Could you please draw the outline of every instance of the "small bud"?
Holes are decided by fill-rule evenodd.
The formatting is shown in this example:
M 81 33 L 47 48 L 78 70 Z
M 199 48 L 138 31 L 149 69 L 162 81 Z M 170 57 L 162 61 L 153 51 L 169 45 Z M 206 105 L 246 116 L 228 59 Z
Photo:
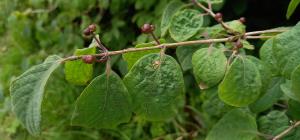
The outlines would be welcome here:
M 244 17 L 242 17 L 238 20 L 242 23 L 245 24 L 246 22 L 246 18 Z
M 94 24 L 92 24 L 88 26 L 83 32 L 84 35 L 88 36 L 95 32 L 96 30 L 96 25 Z
M 155 28 L 154 25 L 148 24 L 144 24 L 141 28 L 141 32 L 147 34 L 153 32 Z
M 95 60 L 93 56 L 91 55 L 87 55 L 82 57 L 82 61 L 87 64 L 92 64 L 94 61 Z
M 215 17 L 216 22 L 217 20 L 218 22 L 223 20 L 223 16 L 222 13 L 216 13 L 214 19 Z

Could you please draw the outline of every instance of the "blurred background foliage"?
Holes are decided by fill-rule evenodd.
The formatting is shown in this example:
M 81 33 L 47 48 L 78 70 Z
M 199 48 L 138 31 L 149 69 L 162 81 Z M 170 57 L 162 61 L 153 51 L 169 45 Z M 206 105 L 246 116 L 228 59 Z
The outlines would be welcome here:
M 176 122 L 168 122 L 163 124 L 144 122 L 137 119 L 121 127 L 119 132 L 115 131 L 90 129 L 70 126 L 70 117 L 74 108 L 73 103 L 84 87 L 73 86 L 65 81 L 62 68 L 56 71 L 49 82 L 45 95 L 45 100 L 43 104 L 43 132 L 41 136 L 37 138 L 31 137 L 16 119 L 11 110 L 9 95 L 9 84 L 12 79 L 28 69 L 32 65 L 40 63 L 50 54 L 57 54 L 61 56 L 70 56 L 76 48 L 83 48 L 88 46 L 91 40 L 82 36 L 83 29 L 93 22 L 98 25 L 97 31 L 104 44 L 111 50 L 117 50 L 134 46 L 139 43 L 151 41 L 149 37 L 140 33 L 139 27 L 145 23 L 152 23 L 157 27 L 155 33 L 160 36 L 159 28 L 162 12 L 170 0 L 53 0 L 1 0 L 0 3 L 0 140 L 29 140 L 34 139 L 49 140 L 98 139 L 150 139 L 165 135 L 165 138 L 171 137 L 181 131 L 180 123 L 193 128 L 193 123 L 197 122 L 197 118 L 192 118 L 188 115 L 192 111 L 188 109 L 176 118 Z M 220 9 L 223 14 L 226 21 L 237 19 L 242 16 L 246 17 L 247 21 L 247 31 L 265 29 L 277 27 L 294 25 L 300 18 L 300 12 L 299 7 L 288 21 L 285 16 L 289 0 L 226 0 L 223 7 Z M 209 117 L 211 125 L 204 126 L 203 132 L 199 133 L 199 138 L 210 128 L 213 123 L 231 107 L 226 106 L 214 97 L 214 91 L 206 91 L 199 97 L 199 92 L 195 86 L 193 77 L 189 72 L 185 72 L 185 77 L 188 95 L 187 103 L 205 111 Z M 123 76 L 127 71 L 126 64 L 121 56 L 115 56 L 113 63 L 113 68 Z M 98 64 L 95 69 L 100 72 L 95 74 L 100 74 L 103 68 L 103 64 Z M 175 51 L 171 49 L 168 53 L 175 56 Z M 254 44 L 260 44 L 260 42 L 254 42 Z M 215 24 L 212 20 L 211 25 Z

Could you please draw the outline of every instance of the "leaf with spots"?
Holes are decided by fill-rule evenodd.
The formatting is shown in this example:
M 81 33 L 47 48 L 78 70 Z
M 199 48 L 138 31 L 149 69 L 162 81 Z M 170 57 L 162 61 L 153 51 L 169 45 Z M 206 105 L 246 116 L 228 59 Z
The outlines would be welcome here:
M 196 80 L 200 86 L 201 89 L 204 89 L 212 87 L 216 85 L 222 80 L 224 76 L 226 71 L 227 59 L 222 50 L 212 47 L 208 48 L 204 48 L 200 49 L 193 54 L 192 60 L 193 70 L 195 77 Z
M 262 83 L 261 81 L 261 77 L 258 69 L 256 65 L 250 60 L 247 57 L 239 55 L 235 59 L 230 66 L 228 71 L 227 71 L 223 80 L 220 84 L 219 87 L 219 95 L 220 99 L 224 101 L 226 103 L 233 106 L 240 107 L 246 106 L 255 101 L 259 96 L 261 92 Z
M 61 62 L 61 58 L 55 55 L 54 56 L 50 56 L 41 64 L 32 67 L 24 73 L 12 81 L 10 88 L 12 103 L 13 111 L 21 122 L 27 129 L 31 134 L 36 135 L 40 134 L 41 116 L 41 106 L 43 98 L 44 90 L 48 79 L 53 71 L 59 66 Z
M 280 111 L 275 110 L 270 112 L 266 115 L 259 117 L 257 121 L 258 123 L 258 125 L 259 131 L 265 134 L 271 135 L 275 135 L 280 134 L 277 132 L 282 132 L 288 125 L 289 127 L 289 118 L 286 116 L 285 112 L 282 112 Z M 277 130 L 280 129 L 279 131 Z
M 185 9 L 185 10 L 177 12 L 173 17 L 171 21 L 171 24 L 169 30 L 171 36 L 175 41 L 179 41 L 178 42 L 187 40 L 195 35 L 201 28 L 203 24 L 203 16 L 200 16 L 201 13 L 198 11 L 197 10 Z
M 74 84 L 75 85 L 85 85 L 92 79 L 93 75 L 93 65 L 84 63 L 80 58 L 79 60 L 69 61 L 65 63 L 65 72 L 66 80 L 70 83 Z M 75 56 L 82 55 L 96 54 L 96 48 L 94 47 L 90 47 L 92 48 L 77 49 L 74 54 Z
M 208 134 L 208 135 L 205 140 L 220 140 L 220 138 L 223 140 L 253 140 L 256 135 L 257 131 L 257 127 L 255 118 L 249 113 L 244 110 L 240 109 L 235 109 L 229 112 L 220 119 L 217 124 L 215 124 Z
M 160 58 L 160 54 L 150 54 L 141 58 L 132 68 L 128 74 L 124 77 L 124 82 L 131 96 L 133 104 L 132 103 L 133 110 L 136 114 L 145 119 L 151 121 L 163 121 L 172 118 L 178 112 L 178 108 L 182 107 L 184 88 L 184 81 L 182 72 L 180 67 L 176 60 L 170 56 L 166 55 Z
M 73 114 L 72 121 L 72 125 L 89 127 L 96 128 L 112 129 L 116 128 L 119 124 L 128 122 L 130 120 L 131 114 L 129 95 L 127 90 L 123 82 L 120 78 L 115 72 L 111 71 L 109 75 L 103 74 L 97 77 L 86 87 L 82 93 L 78 98 L 75 105 L 75 110 Z

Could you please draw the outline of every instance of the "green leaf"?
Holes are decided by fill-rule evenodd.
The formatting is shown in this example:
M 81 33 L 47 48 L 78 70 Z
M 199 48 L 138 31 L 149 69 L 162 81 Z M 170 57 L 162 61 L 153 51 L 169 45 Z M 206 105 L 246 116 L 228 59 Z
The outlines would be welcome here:
M 292 87 L 292 89 L 291 87 L 293 93 L 300 99 L 300 65 L 298 66 L 297 66 L 295 70 L 293 72 L 291 77 Z
M 165 36 L 167 34 L 168 28 L 169 30 L 171 20 L 173 16 L 176 12 L 177 11 L 182 7 L 183 3 L 180 1 L 174 0 L 169 3 L 168 4 L 165 9 L 162 16 L 161 25 L 161 37 Z
M 217 38 L 226 37 L 227 35 L 227 31 L 219 24 L 209 27 L 207 27 L 204 32 L 208 33 L 208 36 L 211 38 Z M 226 23 L 228 26 L 236 32 L 243 33 L 245 33 L 246 29 L 246 26 L 239 21 L 237 20 L 232 20 L 234 21 L 226 22 Z
M 143 51 L 133 52 L 126 53 L 122 55 L 125 61 L 127 62 L 128 67 L 129 71 L 135 63 L 141 58 L 146 55 L 152 53 L 156 53 L 160 52 L 160 49 L 155 49 L 153 50 L 147 50 Z M 152 42 L 148 43 L 142 43 L 135 46 L 135 48 L 142 48 L 149 47 L 157 45 L 156 42 Z M 158 40 L 162 43 L 163 43 L 167 42 L 163 39 Z
M 278 65 L 281 71 L 281 73 L 285 78 L 290 79 L 291 74 L 296 67 L 300 64 L 300 43 L 299 45 L 300 38 L 299 40 L 300 32 L 300 23 L 296 24 L 291 30 L 287 31 L 276 36 L 276 42 L 273 47 L 273 52 L 278 63 Z
M 289 4 L 288 9 L 286 14 L 286 18 L 289 19 L 296 9 L 299 4 L 300 4 L 300 0 L 291 0 Z
M 92 79 L 93 75 L 93 65 L 84 63 L 80 58 L 79 60 L 69 61 L 65 63 L 65 72 L 66 80 L 70 83 L 74 84 L 75 85 L 85 85 Z M 90 47 L 92 48 L 77 49 L 74 54 L 76 56 L 82 55 L 95 54 L 96 52 L 96 48 L 94 47 Z
M 200 49 L 193 54 L 192 60 L 193 70 L 195 77 L 195 78 L 201 89 L 204 89 L 212 87 L 216 85 L 222 80 L 224 76 L 226 71 L 227 59 L 222 50 L 212 47 L 208 48 L 204 48 Z
M 300 109 L 299 111 L 300 102 L 298 101 L 293 100 L 289 100 L 288 103 L 288 108 L 287 112 L 288 116 L 291 116 L 292 120 L 300 120 Z
M 280 87 L 280 86 L 284 81 L 284 79 L 279 77 L 274 77 L 270 83 L 269 82 L 269 86 L 265 94 L 249 106 L 251 111 L 255 113 L 263 112 L 271 107 L 282 97 L 283 93 Z
M 150 54 L 141 58 L 132 68 L 128 74 L 124 77 L 124 82 L 130 94 L 133 101 L 133 108 L 135 113 L 141 117 L 147 120 L 154 121 L 163 121 L 172 117 L 178 112 L 178 108 L 182 106 L 184 89 L 184 81 L 182 72 L 180 67 L 176 60 L 170 56 L 166 55 L 161 58 L 159 54 Z
M 109 75 L 103 74 L 95 78 L 84 90 L 77 100 L 75 106 L 75 110 L 72 119 L 72 125 L 76 125 L 81 126 L 97 128 L 112 129 L 116 128 L 119 124 L 128 122 L 131 116 L 131 112 L 128 92 L 125 86 L 119 76 L 115 72 L 111 71 Z
M 221 100 L 230 105 L 240 107 L 249 105 L 249 104 L 254 102 L 259 96 L 261 91 L 262 84 L 260 74 L 258 69 L 255 64 L 251 62 L 252 61 L 243 56 L 237 56 L 230 66 L 228 71 L 227 71 L 223 80 L 220 84 L 219 87 L 219 96 Z
M 260 49 L 260 50 L 259 54 L 261 59 L 271 71 L 272 76 L 276 76 L 280 75 L 280 72 L 277 60 L 276 59 L 273 52 L 273 46 L 275 45 L 276 41 L 276 39 L 275 38 L 271 38 L 269 39 L 264 43 Z
M 252 115 L 247 112 L 241 109 L 235 109 L 229 112 L 220 119 L 218 123 L 214 125 L 214 126 L 208 134 L 208 135 L 205 140 L 220 140 L 220 138 L 223 140 L 253 140 L 256 135 L 257 131 L 257 127 L 255 119 Z
M 247 56 L 248 59 L 255 64 L 259 71 L 262 83 L 262 87 L 261 92 L 263 92 L 264 93 L 268 88 L 270 82 L 272 78 L 271 71 L 269 68 L 270 67 L 267 67 L 265 63 L 259 59 L 253 56 Z
M 11 96 L 12 102 L 13 110 L 17 117 L 32 135 L 37 135 L 40 133 L 41 111 L 41 105 L 43 98 L 44 89 L 48 79 L 53 71 L 59 66 L 61 62 L 61 58 L 55 55 L 54 56 L 50 56 L 41 64 L 32 67 L 24 73 L 12 81 L 10 89 Z
M 218 89 L 217 87 L 213 87 L 213 88 L 203 90 L 203 93 L 202 91 L 201 95 L 203 102 L 202 106 L 201 106 L 204 112 L 208 114 L 209 116 L 214 117 L 219 117 L 223 115 L 231 109 L 234 107 L 229 106 L 219 99 L 218 94 Z
M 175 41 L 179 41 L 178 42 L 187 40 L 195 35 L 201 28 L 203 24 L 203 16 L 200 16 L 201 13 L 198 11 L 197 10 L 185 9 L 185 10 L 177 12 L 172 18 L 171 23 L 169 30 L 171 36 Z
M 290 80 L 286 80 L 286 82 L 282 84 L 281 83 L 281 87 L 280 85 L 281 89 L 285 95 L 291 99 L 295 100 L 300 102 L 300 98 L 292 91 L 292 81 Z
M 178 59 L 183 70 L 184 71 L 188 71 L 188 70 L 192 69 L 192 57 L 195 51 L 196 52 L 198 49 L 203 48 L 207 46 L 207 44 L 199 44 L 201 45 L 187 46 L 180 46 L 176 48 L 176 55 Z
M 289 125 L 289 120 L 285 113 L 280 111 L 275 110 L 270 112 L 267 115 L 259 117 L 258 122 L 258 127 L 260 132 L 264 134 L 275 135 L 277 135 L 277 133 L 275 133 L 277 129 L 282 129 L 282 127 L 290 126 Z M 281 132 L 280 130 L 279 132 Z

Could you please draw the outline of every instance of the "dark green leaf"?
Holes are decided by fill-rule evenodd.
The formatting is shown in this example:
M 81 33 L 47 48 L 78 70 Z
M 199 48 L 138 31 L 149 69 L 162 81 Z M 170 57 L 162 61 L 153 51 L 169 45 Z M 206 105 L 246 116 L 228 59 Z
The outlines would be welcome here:
M 81 59 L 78 60 L 65 62 L 65 72 L 66 80 L 71 83 L 77 85 L 86 85 L 91 79 L 93 75 L 93 65 L 84 63 Z M 75 56 L 82 55 L 95 54 L 96 52 L 96 48 L 94 47 L 90 47 L 92 48 L 78 49 L 76 50 L 74 54 Z
M 270 82 L 267 90 L 262 97 L 261 97 L 249 106 L 252 112 L 257 113 L 262 112 L 268 109 L 274 105 L 272 104 L 274 104 L 282 97 L 283 93 L 280 87 L 280 86 L 284 81 L 284 79 L 279 77 L 274 77 L 276 78 L 273 78 L 271 82 Z
M 290 126 L 289 125 L 289 120 L 287 116 L 286 116 L 284 112 L 281 112 L 276 110 L 268 113 L 267 115 L 263 116 L 260 117 L 257 122 L 258 122 L 258 127 L 260 132 L 265 134 L 274 135 L 279 134 L 277 133 L 273 133 L 278 129 L 282 129 L 282 127 Z M 280 130 L 279 133 L 281 132 Z
M 129 95 L 127 90 L 119 76 L 115 72 L 111 71 L 109 75 L 103 74 L 95 78 L 85 89 L 76 101 L 76 105 L 74 113 L 72 119 L 72 125 L 76 125 L 97 128 L 113 129 L 121 123 L 125 123 L 129 121 L 131 116 L 131 112 L 129 100 Z
M 187 40 L 193 36 L 199 31 L 203 24 L 203 16 L 200 16 L 201 13 L 198 11 L 197 10 L 185 9 L 185 10 L 177 12 L 173 17 L 171 21 L 171 23 L 169 31 L 172 38 L 176 41 L 178 41 L 178 42 Z
M 128 90 L 131 95 L 133 102 L 133 108 L 135 113 L 143 118 L 147 120 L 154 121 L 166 120 L 174 116 L 177 112 L 178 108 L 182 106 L 181 102 L 183 102 L 184 84 L 183 75 L 180 67 L 176 60 L 170 56 L 166 55 L 161 58 L 159 54 L 150 54 L 141 58 L 132 68 L 128 74 L 124 77 L 124 82 Z
M 286 80 L 286 82 L 282 84 L 281 83 L 281 87 L 280 85 L 281 89 L 285 95 L 291 99 L 295 100 L 300 102 L 300 100 L 299 96 L 296 95 L 292 90 L 292 81 L 290 80 Z
M 287 113 L 290 117 L 291 115 L 292 120 L 300 120 L 300 111 L 299 106 L 300 108 L 300 102 L 298 101 L 293 100 L 289 100 L 288 103 L 288 108 Z
M 196 45 L 194 46 L 181 46 L 176 48 L 176 55 L 181 66 L 184 72 L 185 71 L 192 69 L 192 57 L 193 53 L 197 51 L 200 48 L 204 47 L 206 45 Z
M 212 47 L 208 48 L 204 48 L 200 49 L 193 54 L 192 60 L 193 70 L 195 77 L 201 89 L 204 89 L 212 87 L 216 85 L 222 80 L 224 76 L 226 71 L 227 59 L 222 50 Z
M 292 91 L 300 100 L 300 65 L 298 66 L 297 66 L 293 72 L 291 77 L 292 87 Z
M 32 135 L 37 135 L 40 133 L 41 111 L 41 106 L 43 98 L 44 89 L 48 79 L 53 71 L 60 65 L 61 61 L 61 57 L 55 56 L 50 56 L 41 64 L 32 67 L 24 73 L 15 79 L 11 84 L 10 91 L 12 100 L 13 110 L 17 117 Z
M 228 71 L 227 71 L 223 80 L 220 84 L 219 87 L 219 96 L 221 100 L 230 105 L 240 107 L 249 105 L 249 104 L 254 102 L 259 96 L 261 91 L 262 84 L 260 74 L 258 69 L 255 64 L 251 62 L 252 61 L 247 58 L 239 55 L 235 59 L 230 66 Z
M 253 140 L 256 135 L 257 131 L 257 127 L 256 122 L 254 117 L 252 116 L 247 112 L 241 109 L 234 109 L 223 116 L 223 117 L 211 130 L 206 138 L 206 140 L 221 140 L 219 139 L 226 140 Z

